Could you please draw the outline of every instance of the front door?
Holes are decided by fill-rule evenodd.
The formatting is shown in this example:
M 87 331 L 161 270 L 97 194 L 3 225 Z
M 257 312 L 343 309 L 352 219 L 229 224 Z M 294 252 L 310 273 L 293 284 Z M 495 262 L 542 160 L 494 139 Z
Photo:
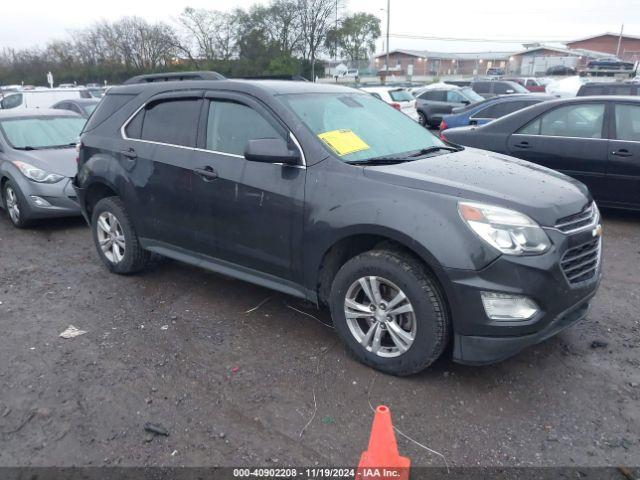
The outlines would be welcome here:
M 615 103 L 612 117 L 613 123 L 611 131 L 611 138 L 609 144 L 609 159 L 606 172 L 608 188 L 611 193 L 610 201 L 625 205 L 640 206 L 640 105 L 636 103 Z
M 556 108 L 547 112 L 517 131 L 509 137 L 507 147 L 510 155 L 557 170 L 579 180 L 588 186 L 595 198 L 607 200 L 608 193 L 605 183 L 605 176 L 608 142 L 605 133 L 605 102 L 599 103 L 578 103 Z
M 131 180 L 131 192 L 136 197 L 127 202 L 132 208 L 132 213 L 138 232 L 141 237 L 188 249 L 192 247 L 193 229 L 190 213 L 193 209 L 193 157 L 197 136 L 203 92 L 167 94 L 153 98 L 125 125 L 120 160 L 122 167 L 129 172 L 128 176 Z
M 288 129 L 262 104 L 248 96 L 232 93 L 209 93 L 201 119 L 202 126 L 199 140 L 199 149 L 195 153 L 195 166 L 202 176 L 194 185 L 198 223 L 197 248 L 202 253 L 246 269 L 252 274 L 257 272 L 296 283 L 300 281 L 305 178 L 306 167 L 246 161 L 243 151 L 250 140 L 264 138 L 281 138 L 290 140 Z

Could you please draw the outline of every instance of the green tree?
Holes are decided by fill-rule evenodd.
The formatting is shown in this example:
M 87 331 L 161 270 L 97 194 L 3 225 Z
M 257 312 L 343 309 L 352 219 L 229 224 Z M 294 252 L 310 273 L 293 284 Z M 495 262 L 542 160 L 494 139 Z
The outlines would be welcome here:
M 336 54 L 336 45 L 341 56 L 346 57 L 350 62 L 355 63 L 359 61 L 368 59 L 369 55 L 375 51 L 375 41 L 381 36 L 380 19 L 374 15 L 366 13 L 360 12 L 344 18 L 338 28 L 331 28 L 327 34 L 325 45 L 332 56 Z

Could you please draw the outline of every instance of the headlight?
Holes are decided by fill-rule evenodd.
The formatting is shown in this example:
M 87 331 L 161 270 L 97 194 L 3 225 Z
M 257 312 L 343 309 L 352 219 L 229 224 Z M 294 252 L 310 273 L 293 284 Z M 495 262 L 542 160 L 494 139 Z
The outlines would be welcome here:
M 545 252 L 551 245 L 549 238 L 540 226 L 529 217 L 516 211 L 496 206 L 478 203 L 466 202 L 459 202 L 458 209 L 462 219 L 480 238 L 504 254 L 515 255 L 538 254 Z
M 27 163 L 19 161 L 13 161 L 12 163 L 19 169 L 24 176 L 31 180 L 35 182 L 42 183 L 54 183 L 58 182 L 66 177 L 58 174 L 48 172 Z

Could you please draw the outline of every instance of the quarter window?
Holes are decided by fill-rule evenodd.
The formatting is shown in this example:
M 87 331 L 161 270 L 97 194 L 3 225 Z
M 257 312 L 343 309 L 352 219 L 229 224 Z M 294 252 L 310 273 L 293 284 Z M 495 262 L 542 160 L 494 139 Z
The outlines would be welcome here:
M 615 138 L 619 140 L 632 141 L 636 141 L 640 142 L 640 106 L 625 104 L 617 104 L 615 107 L 616 134 Z
M 183 146 L 195 147 L 199 114 L 201 102 L 197 99 L 181 99 L 156 102 L 147 107 L 144 116 L 140 138 L 144 140 Z
M 22 104 L 23 94 L 14 94 L 6 97 L 0 102 L 2 109 L 10 109 L 18 107 Z
M 246 146 L 250 140 L 269 138 L 284 138 L 273 125 L 255 110 L 243 104 L 230 101 L 217 101 L 210 101 L 207 128 L 206 149 L 236 155 L 243 155 Z
M 571 137 L 580 138 L 602 138 L 602 129 L 603 125 L 605 108 L 604 104 L 581 104 L 579 105 L 573 105 L 557 108 L 543 115 L 517 132 L 521 134 Z

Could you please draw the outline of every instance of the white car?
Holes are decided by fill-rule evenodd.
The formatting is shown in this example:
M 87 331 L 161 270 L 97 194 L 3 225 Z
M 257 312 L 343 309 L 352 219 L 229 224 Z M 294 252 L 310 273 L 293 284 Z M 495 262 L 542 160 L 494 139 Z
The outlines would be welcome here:
M 418 123 L 419 118 L 416 106 L 416 101 L 409 91 L 403 88 L 395 87 L 389 87 L 382 86 L 378 87 L 365 87 L 360 89 L 383 101 L 405 114 Z
M 85 88 L 64 88 L 60 89 L 49 89 L 22 91 L 8 94 L 4 94 L 0 101 L 0 109 L 25 108 L 48 108 L 60 101 L 83 98 L 91 98 L 90 92 Z

